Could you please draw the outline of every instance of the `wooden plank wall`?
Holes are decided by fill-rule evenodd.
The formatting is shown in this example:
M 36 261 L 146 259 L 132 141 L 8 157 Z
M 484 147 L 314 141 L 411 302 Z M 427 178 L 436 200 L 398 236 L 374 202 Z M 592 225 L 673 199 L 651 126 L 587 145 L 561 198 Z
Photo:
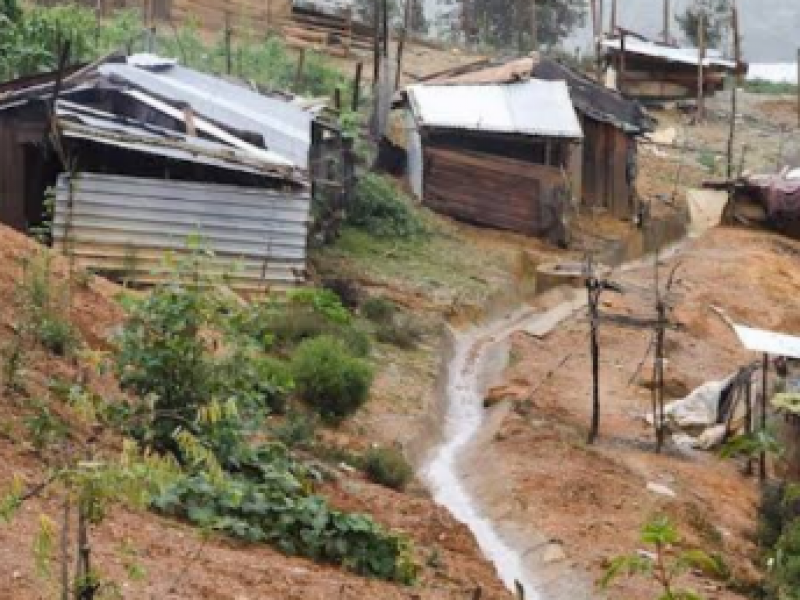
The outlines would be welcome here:
M 632 203 L 632 191 L 627 179 L 627 155 L 629 146 L 632 142 L 626 134 L 616 127 L 583 117 L 582 122 L 584 135 L 583 186 L 583 202 L 585 206 L 603 208 L 615 216 L 622 219 L 629 218 L 634 210 Z
M 484 153 L 426 147 L 425 152 L 424 204 L 437 211 L 468 222 L 531 235 L 543 235 L 551 225 L 544 216 L 543 204 L 554 196 L 556 189 L 563 189 L 563 177 L 559 169 Z

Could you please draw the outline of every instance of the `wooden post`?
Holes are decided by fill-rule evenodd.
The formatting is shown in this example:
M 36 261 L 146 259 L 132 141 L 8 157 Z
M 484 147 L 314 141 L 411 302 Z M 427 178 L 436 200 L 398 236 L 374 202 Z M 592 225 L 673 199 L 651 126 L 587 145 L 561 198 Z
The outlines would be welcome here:
M 798 49 L 798 59 L 797 57 L 798 62 L 797 67 L 798 65 L 798 79 L 797 83 L 798 103 L 798 125 L 800 128 L 800 49 Z
M 767 426 L 767 408 L 769 365 L 769 356 L 765 353 L 762 360 L 762 378 L 761 411 L 761 421 L 760 426 L 762 434 L 766 432 Z M 759 459 L 759 478 L 763 483 L 767 477 L 767 472 L 766 451 L 761 451 Z
M 334 107 L 337 112 L 341 112 L 342 107 L 341 94 L 341 90 L 337 86 L 334 90 Z
M 305 48 L 300 48 L 299 53 L 293 86 L 293 90 L 295 93 L 299 93 L 303 78 L 303 74 L 305 57 Z
M 226 63 L 226 71 L 229 76 L 232 72 L 231 39 L 232 35 L 231 29 L 230 20 L 230 13 L 226 11 L 225 16 L 225 32 L 224 37 L 225 41 Z
M 654 419 L 656 420 L 656 452 L 660 453 L 663 447 L 665 438 L 665 418 L 664 395 L 664 358 L 666 315 L 666 309 L 664 304 L 659 298 L 657 305 L 658 322 L 656 332 L 656 340 L 654 373 L 655 375 L 653 383 L 657 409 Z
M 733 0 L 732 7 L 732 24 L 734 39 L 734 54 L 737 72 L 737 84 L 741 86 L 744 82 L 744 75 L 741 68 L 742 64 L 741 39 L 738 8 L 736 0 Z
M 624 93 L 625 89 L 624 90 L 626 75 L 626 31 L 621 33 L 620 43 L 619 68 L 617 76 L 618 80 L 617 85 L 619 92 Z
M 410 24 L 412 0 L 405 0 L 404 7 L 404 14 L 403 27 L 399 36 L 397 48 L 397 54 L 396 69 L 394 85 L 394 90 L 399 89 L 402 71 L 402 62 L 404 47 Z
M 745 418 L 745 433 L 747 436 L 751 436 L 753 432 L 752 380 L 752 372 L 750 372 L 745 390 L 746 407 Z M 753 471 L 752 459 L 748 456 L 746 463 L 746 468 L 745 473 L 748 475 L 752 475 Z
M 592 364 L 592 413 L 590 430 L 587 443 L 593 444 L 598 436 L 600 415 L 599 386 L 599 354 L 598 331 L 598 321 L 599 283 L 594 276 L 590 259 L 586 284 L 589 308 L 590 330 L 590 349 Z
M 357 112 L 359 108 L 360 100 L 360 92 L 361 82 L 363 63 L 359 61 L 356 65 L 356 70 L 354 79 L 353 83 L 352 96 L 352 102 L 351 109 L 353 112 Z
M 374 13 L 372 27 L 373 25 L 373 89 L 378 85 L 380 74 L 380 14 L 381 0 L 374 0 L 373 5 L 373 9 Z
M 705 74 L 704 70 L 706 36 L 705 35 L 705 15 L 702 9 L 698 14 L 698 84 L 697 107 L 697 122 L 703 122 L 705 115 L 705 109 L 704 105 L 705 95 Z
M 389 30 L 389 11 L 388 0 L 382 0 L 382 24 L 383 46 L 383 57 L 389 57 L 389 37 L 390 39 Z
M 610 25 L 610 31 L 611 35 L 615 35 L 617 30 L 617 0 L 612 0 L 611 10 Z
M 663 40 L 665 44 L 670 44 L 670 38 L 671 14 L 670 0 L 664 0 L 663 7 L 663 34 L 664 38 Z

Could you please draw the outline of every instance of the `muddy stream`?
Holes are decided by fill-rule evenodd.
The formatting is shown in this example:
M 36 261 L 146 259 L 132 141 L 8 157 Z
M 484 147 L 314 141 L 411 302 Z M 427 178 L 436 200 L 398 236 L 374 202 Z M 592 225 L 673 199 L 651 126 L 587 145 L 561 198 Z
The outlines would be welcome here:
M 525 600 L 587 600 L 594 597 L 591 581 L 585 573 L 572 572 L 567 562 L 551 565 L 545 557 L 549 541 L 525 523 L 496 522 L 487 517 L 478 492 L 482 479 L 489 480 L 491 475 L 471 467 L 476 463 L 469 458 L 480 452 L 482 444 L 488 444 L 500 420 L 495 410 L 484 410 L 483 400 L 489 387 L 497 383 L 507 363 L 509 338 L 515 331 L 526 330 L 537 335 L 544 335 L 586 307 L 585 291 L 574 287 L 537 290 L 534 304 L 518 301 L 516 310 L 463 330 L 450 329 L 449 351 L 440 398 L 439 441 L 428 453 L 420 468 L 420 475 L 437 503 L 447 508 L 455 518 L 469 527 L 486 558 L 493 563 L 500 578 L 509 589 L 519 592 L 522 587 Z M 652 264 L 651 248 L 645 236 L 639 236 L 633 244 L 627 243 L 607 258 L 617 269 L 626 271 Z M 682 244 L 676 244 L 659 256 L 664 258 L 679 251 Z M 672 241 L 683 235 L 672 235 Z

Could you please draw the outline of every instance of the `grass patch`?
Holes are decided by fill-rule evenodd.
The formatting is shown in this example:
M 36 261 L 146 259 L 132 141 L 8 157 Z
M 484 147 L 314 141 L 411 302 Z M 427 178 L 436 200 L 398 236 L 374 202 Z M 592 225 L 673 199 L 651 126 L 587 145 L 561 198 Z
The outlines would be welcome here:
M 745 90 L 751 93 L 769 95 L 782 95 L 797 94 L 798 88 L 797 84 L 774 82 L 763 80 L 754 80 L 745 82 Z

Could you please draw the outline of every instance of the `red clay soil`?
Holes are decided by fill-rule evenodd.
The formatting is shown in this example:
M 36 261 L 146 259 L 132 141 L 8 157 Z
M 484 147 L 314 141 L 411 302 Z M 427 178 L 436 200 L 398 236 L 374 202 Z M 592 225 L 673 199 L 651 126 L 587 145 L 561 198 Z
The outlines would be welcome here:
M 687 545 L 723 554 L 737 582 L 746 586 L 759 579 L 755 534 L 758 494 L 756 482 L 741 475 L 740 466 L 710 453 L 681 453 L 673 449 L 660 456 L 654 453 L 653 433 L 643 419 L 650 407 L 649 361 L 642 376 L 629 383 L 649 344 L 649 332 L 606 326 L 600 327 L 602 417 L 599 443 L 586 446 L 591 393 L 588 323 L 584 315 L 567 322 L 543 340 L 516 333 L 502 395 L 523 398 L 539 385 L 528 411 L 508 410 L 492 440 L 478 451 L 476 469 L 485 468 L 500 485 L 482 485 L 483 501 L 495 515 L 563 542 L 569 562 L 599 578 L 612 557 L 639 549 L 638 530 L 649 517 L 661 512 L 676 518 Z M 722 307 L 736 322 L 800 335 L 800 243 L 767 233 L 720 228 L 691 243 L 677 259 L 681 264 L 676 276 L 674 317 L 682 329 L 667 333 L 667 390 L 673 399 L 710 380 L 718 380 L 758 357 L 742 350 L 732 330 L 708 306 Z M 633 290 L 624 296 L 606 294 L 603 309 L 617 314 L 644 315 L 653 313 L 652 301 L 641 290 L 652 286 L 653 267 L 614 276 Z M 715 582 L 692 576 L 688 582 L 710 599 L 731 599 L 744 597 Z M 654 597 L 652 587 L 631 580 L 612 591 L 609 597 L 642 600 Z M 663 485 L 676 492 L 675 499 L 647 491 L 649 481 Z M 661 269 L 663 279 L 675 262 L 675 258 Z
M 509 597 L 490 565 L 481 556 L 469 531 L 421 493 L 398 493 L 363 481 L 360 477 L 343 471 L 322 490 L 339 507 L 370 513 L 385 526 L 405 531 L 414 540 L 422 570 L 421 583 L 411 588 L 359 577 L 340 569 L 285 555 L 265 545 L 244 545 L 223 537 L 202 537 L 196 528 L 149 513 L 117 509 L 91 534 L 95 566 L 107 577 L 120 583 L 124 599 L 298 599 L 308 600 L 378 598 L 383 599 L 461 599 L 470 596 L 478 586 L 483 590 L 482 598 L 499 599 Z M 26 355 L 22 377 L 25 392 L 0 395 L 0 488 L 5 488 L 18 473 L 30 487 L 45 478 L 44 462 L 28 441 L 23 419 L 32 413 L 31 398 L 46 398 L 48 382 L 55 377 L 74 378 L 76 365 L 35 348 Z M 59 522 L 61 496 L 55 489 L 52 494 L 29 501 L 9 524 L 0 524 L 0 600 L 28 600 L 56 597 L 56 573 L 49 579 L 40 577 L 35 570 L 32 546 L 42 513 Z M 111 346 L 111 336 L 124 317 L 115 299 L 120 289 L 106 280 L 78 276 L 72 288 L 70 315 L 88 348 L 104 350 Z M 16 301 L 23 262 L 43 250 L 38 244 L 15 232 L 0 226 L 0 348 L 5 349 L 20 318 Z M 109 375 L 93 377 L 88 383 L 97 393 L 119 393 L 116 383 Z M 55 281 L 65 281 L 70 267 L 64 258 L 53 255 Z M 146 573 L 142 580 L 126 575 L 126 563 L 138 564 Z M 68 410 L 52 399 L 49 406 L 69 419 Z M 77 429 L 72 435 L 86 435 Z M 116 440 L 108 440 L 113 449 Z

